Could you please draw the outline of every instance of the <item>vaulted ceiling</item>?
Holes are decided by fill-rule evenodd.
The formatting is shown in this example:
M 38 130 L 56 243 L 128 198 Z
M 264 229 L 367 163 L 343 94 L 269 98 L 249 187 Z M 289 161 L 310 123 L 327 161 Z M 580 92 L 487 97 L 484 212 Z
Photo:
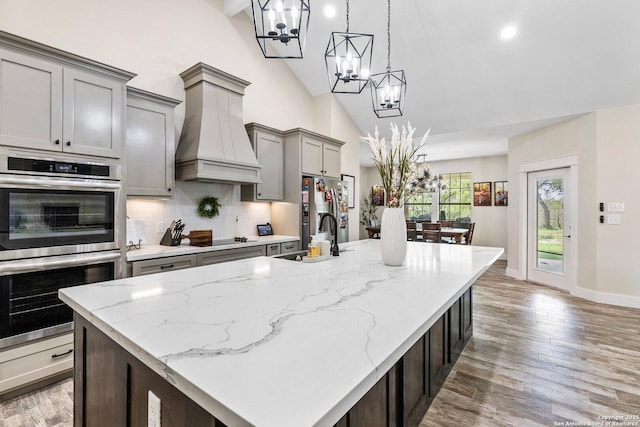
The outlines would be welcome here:
M 570 117 L 600 109 L 640 103 L 640 0 L 391 0 L 391 69 L 405 69 L 408 84 L 404 117 L 378 119 L 373 112 L 368 87 L 359 95 L 337 94 L 338 99 L 363 133 L 372 132 L 375 126 L 386 133 L 390 122 L 411 122 L 420 136 L 430 127 L 431 134 L 426 151 L 430 160 L 502 154 L 506 153 L 508 137 L 554 123 Z M 313 96 L 329 93 L 329 85 L 323 55 L 332 31 L 346 31 L 345 0 L 311 0 L 311 17 L 304 59 L 288 60 L 288 64 Z M 387 0 L 350 0 L 350 32 L 374 33 L 374 44 L 372 73 L 385 72 L 387 53 Z M 249 0 L 225 0 L 225 11 L 229 16 L 251 7 Z M 501 38 L 501 30 L 508 25 L 516 26 L 517 34 L 509 40 Z M 334 18 L 328 18 L 323 14 L 325 6 L 333 6 L 337 12 Z M 367 163 L 367 150 L 363 150 L 362 162 Z

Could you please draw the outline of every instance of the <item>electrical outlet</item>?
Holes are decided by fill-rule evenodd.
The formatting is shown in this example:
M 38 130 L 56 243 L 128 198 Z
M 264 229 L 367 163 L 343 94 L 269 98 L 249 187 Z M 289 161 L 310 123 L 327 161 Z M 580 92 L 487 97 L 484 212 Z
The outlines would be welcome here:
M 156 228 L 156 232 L 159 233 L 164 233 L 165 229 L 165 223 L 160 221 L 161 222 L 157 222 Z
M 621 223 L 621 216 L 616 214 L 617 215 L 607 215 L 607 224 L 614 225 L 620 225 Z
M 161 427 L 161 402 L 160 398 L 155 395 L 150 389 L 148 392 L 148 427 Z

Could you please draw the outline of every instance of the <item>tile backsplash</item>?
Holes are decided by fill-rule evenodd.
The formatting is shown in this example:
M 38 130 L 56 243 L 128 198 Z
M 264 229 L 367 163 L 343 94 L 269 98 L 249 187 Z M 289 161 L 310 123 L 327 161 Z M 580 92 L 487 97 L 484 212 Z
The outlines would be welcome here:
M 256 225 L 270 221 L 270 205 L 266 203 L 252 203 L 240 201 L 240 185 L 191 182 L 175 182 L 175 192 L 172 198 L 164 200 L 139 198 L 127 198 L 127 216 L 136 226 L 136 234 L 128 230 L 128 235 L 138 235 L 142 240 L 143 244 L 158 244 L 164 231 L 157 232 L 158 222 L 163 222 L 165 230 L 173 220 L 181 219 L 186 226 L 183 234 L 187 234 L 191 230 L 213 229 L 213 240 L 242 236 L 250 237 L 257 235 Z M 204 197 L 217 197 L 221 205 L 220 214 L 211 219 L 199 216 L 197 209 L 200 202 Z

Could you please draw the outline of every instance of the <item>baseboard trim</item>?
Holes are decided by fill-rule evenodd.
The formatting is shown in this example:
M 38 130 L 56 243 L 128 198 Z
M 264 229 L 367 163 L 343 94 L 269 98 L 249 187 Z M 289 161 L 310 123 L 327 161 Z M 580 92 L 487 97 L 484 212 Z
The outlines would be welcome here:
M 601 292 L 579 287 L 576 287 L 571 293 L 572 295 L 598 303 L 607 304 L 631 308 L 640 308 L 640 297 L 626 295 Z
M 506 268 L 506 270 L 505 274 L 509 277 L 519 280 L 526 280 L 526 278 L 519 270 L 511 268 Z

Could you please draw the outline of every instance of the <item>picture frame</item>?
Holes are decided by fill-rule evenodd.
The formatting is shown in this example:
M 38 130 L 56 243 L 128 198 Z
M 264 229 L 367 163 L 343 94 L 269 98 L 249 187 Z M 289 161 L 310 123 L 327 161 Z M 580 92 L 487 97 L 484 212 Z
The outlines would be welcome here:
M 473 206 L 481 207 L 482 206 L 492 206 L 492 182 L 474 182 L 473 185 Z
M 344 183 L 345 189 L 346 189 L 348 208 L 355 208 L 355 177 L 351 175 L 346 174 L 342 174 L 341 179 Z
M 378 185 L 374 185 L 372 188 L 371 192 L 371 196 L 372 204 L 375 206 L 384 206 L 385 204 L 385 192 L 383 187 Z
M 494 206 L 508 206 L 508 181 L 495 181 L 493 185 L 494 197 Z

